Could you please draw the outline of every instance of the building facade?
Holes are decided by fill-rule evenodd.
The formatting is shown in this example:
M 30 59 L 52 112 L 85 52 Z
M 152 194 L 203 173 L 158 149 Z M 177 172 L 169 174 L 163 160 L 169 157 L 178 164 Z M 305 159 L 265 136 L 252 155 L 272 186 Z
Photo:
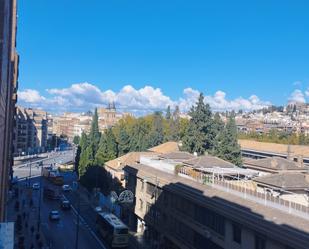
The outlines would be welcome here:
M 17 156 L 45 152 L 47 148 L 48 123 L 47 113 L 45 111 L 28 108 L 18 107 L 16 109 L 16 126 L 15 131 L 14 150 L 14 154 Z
M 13 149 L 13 145 L 12 141 L 13 137 L 13 128 L 15 124 L 14 120 L 15 110 L 15 104 L 17 100 L 17 88 L 18 68 L 19 58 L 16 52 L 16 0 L 1 0 L 0 3 L 0 222 L 5 220 L 5 206 L 11 172 L 11 167 L 13 160 L 12 153 Z
M 138 233 L 143 233 L 154 248 L 169 249 L 203 249 L 207 248 L 215 249 L 309 249 L 309 217 L 301 217 L 292 212 L 290 213 L 243 198 L 232 191 L 223 191 L 209 185 L 202 184 L 191 179 L 160 170 L 141 163 L 139 164 L 132 164 L 125 167 L 127 189 L 131 190 L 135 196 L 135 201 L 131 208 L 131 214 L 129 220 L 131 228 L 136 229 Z

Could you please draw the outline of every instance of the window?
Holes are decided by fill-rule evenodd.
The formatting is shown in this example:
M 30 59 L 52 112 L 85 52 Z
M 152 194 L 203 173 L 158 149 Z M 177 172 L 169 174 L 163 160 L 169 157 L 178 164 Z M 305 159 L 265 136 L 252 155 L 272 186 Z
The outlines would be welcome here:
M 238 243 L 241 244 L 241 226 L 238 224 L 235 223 L 232 225 L 233 229 L 233 241 Z
M 203 249 L 207 248 L 212 249 L 223 249 L 223 248 L 213 242 L 209 239 L 205 237 L 200 234 L 195 232 L 194 235 L 194 247 L 198 249 Z
M 199 206 L 196 206 L 195 211 L 195 219 L 197 222 L 210 228 L 219 234 L 221 234 L 223 237 L 225 234 L 225 218 L 217 213 L 207 208 Z
M 150 183 L 147 183 L 147 189 L 146 190 L 147 194 L 152 195 L 154 194 L 156 186 Z
M 142 210 L 143 210 L 143 200 L 141 198 L 139 201 L 140 206 L 139 204 L 139 209 Z
M 141 191 L 144 191 L 144 180 L 142 178 L 141 183 Z
M 255 238 L 255 249 L 265 249 L 266 247 L 266 241 L 264 237 L 260 235 L 256 235 Z

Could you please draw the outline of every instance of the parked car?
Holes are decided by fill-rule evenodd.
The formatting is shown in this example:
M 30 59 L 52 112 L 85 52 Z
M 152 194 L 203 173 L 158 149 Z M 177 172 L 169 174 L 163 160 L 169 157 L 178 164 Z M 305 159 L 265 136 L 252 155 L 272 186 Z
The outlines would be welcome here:
M 70 186 L 66 184 L 67 185 L 63 185 L 62 188 L 64 192 L 68 192 L 71 191 L 71 187 Z
M 60 218 L 60 216 L 59 211 L 55 210 L 52 210 L 49 214 L 49 219 L 52 220 L 59 220 Z
M 39 190 L 40 188 L 40 184 L 38 183 L 34 183 L 32 186 L 33 190 Z
M 69 201 L 67 200 L 63 200 L 61 204 L 61 209 L 66 210 L 70 210 L 71 209 L 71 205 Z

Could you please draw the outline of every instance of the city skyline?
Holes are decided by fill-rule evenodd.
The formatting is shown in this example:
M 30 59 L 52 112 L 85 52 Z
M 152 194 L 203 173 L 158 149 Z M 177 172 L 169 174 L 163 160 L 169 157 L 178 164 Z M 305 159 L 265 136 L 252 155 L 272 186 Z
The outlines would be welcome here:
M 26 106 L 67 111 L 86 111 L 98 105 L 104 105 L 113 99 L 119 107 L 144 112 L 165 109 L 167 105 L 179 105 L 186 111 L 195 101 L 197 92 L 203 92 L 213 109 L 255 109 L 268 104 L 283 105 L 292 100 L 308 102 L 308 63 L 305 59 L 308 54 L 307 46 L 309 37 L 305 30 L 309 23 L 306 17 L 307 2 L 274 4 L 276 3 L 232 4 L 225 1 L 224 5 L 196 2 L 190 5 L 183 2 L 173 3 L 158 2 L 154 5 L 148 3 L 124 1 L 120 3 L 112 3 L 104 1 L 96 1 L 91 5 L 78 1 L 58 4 L 54 1 L 48 1 L 43 4 L 37 1 L 19 3 L 18 34 L 18 50 L 21 55 L 20 74 L 19 104 Z

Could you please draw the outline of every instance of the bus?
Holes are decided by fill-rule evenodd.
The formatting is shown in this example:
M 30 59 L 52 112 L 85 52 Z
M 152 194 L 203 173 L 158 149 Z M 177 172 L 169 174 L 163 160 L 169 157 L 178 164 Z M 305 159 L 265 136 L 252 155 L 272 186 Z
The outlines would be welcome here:
M 113 248 L 127 248 L 128 244 L 128 227 L 117 217 L 114 214 L 105 212 L 97 212 L 96 226 L 99 233 L 108 244 Z

